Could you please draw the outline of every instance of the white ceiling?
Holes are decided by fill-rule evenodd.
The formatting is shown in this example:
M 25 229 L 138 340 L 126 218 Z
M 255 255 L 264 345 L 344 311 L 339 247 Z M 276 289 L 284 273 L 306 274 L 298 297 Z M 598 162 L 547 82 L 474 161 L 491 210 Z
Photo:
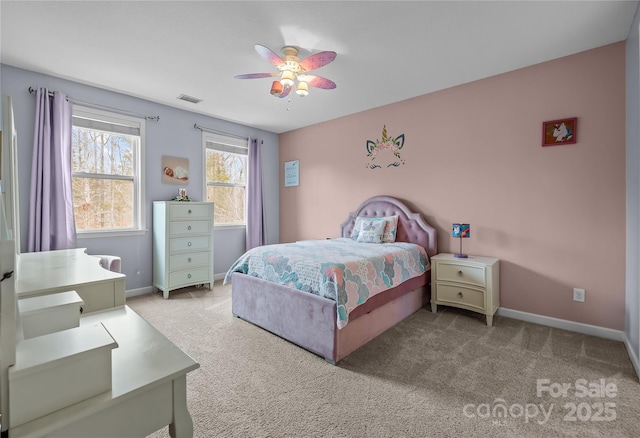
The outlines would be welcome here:
M 2 63 L 140 97 L 152 101 L 280 133 L 594 48 L 626 39 L 639 1 L 266 1 L 0 1 Z M 311 89 L 307 98 L 295 95 L 282 99 L 269 95 L 271 79 L 234 80 L 236 74 L 276 71 L 253 48 L 257 42 L 279 52 L 284 44 L 301 47 L 300 59 L 316 51 L 331 50 L 337 52 L 336 61 L 313 72 L 337 82 L 336 90 Z M 185 103 L 176 98 L 182 93 L 204 100 L 198 104 Z

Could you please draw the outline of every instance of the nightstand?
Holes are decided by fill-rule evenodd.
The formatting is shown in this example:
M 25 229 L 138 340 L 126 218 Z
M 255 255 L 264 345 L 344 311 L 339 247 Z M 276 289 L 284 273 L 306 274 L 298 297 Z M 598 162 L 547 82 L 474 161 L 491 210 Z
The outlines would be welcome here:
M 488 257 L 470 255 L 466 258 L 455 258 L 453 254 L 441 253 L 431 257 L 431 305 L 433 313 L 437 313 L 437 305 L 453 306 L 477 312 L 486 315 L 487 326 L 491 326 L 493 317 L 499 306 L 499 259 Z

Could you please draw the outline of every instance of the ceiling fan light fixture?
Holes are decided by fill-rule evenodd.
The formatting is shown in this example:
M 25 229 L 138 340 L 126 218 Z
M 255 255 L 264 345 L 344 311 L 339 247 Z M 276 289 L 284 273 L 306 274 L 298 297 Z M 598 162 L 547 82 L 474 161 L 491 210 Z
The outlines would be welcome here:
M 255 48 L 259 55 L 276 67 L 277 72 L 269 72 L 242 74 L 233 76 L 238 79 L 272 78 L 271 95 L 281 98 L 287 97 L 294 88 L 299 96 L 307 96 L 309 92 L 309 86 L 324 89 L 336 89 L 336 84 L 329 79 L 309 73 L 334 61 L 337 53 L 330 51 L 324 51 L 313 54 L 302 60 L 298 59 L 298 48 L 291 46 L 282 47 L 282 58 L 272 50 L 260 44 L 255 44 Z M 279 80 L 273 81 L 279 75 Z
M 300 81 L 299 81 L 297 86 L 296 93 L 300 96 L 304 97 L 304 96 L 308 95 L 309 91 L 308 90 L 308 85 L 306 82 Z
M 279 96 L 283 91 L 283 87 L 280 81 L 273 81 L 270 93 L 275 96 Z
M 281 81 L 282 86 L 286 87 L 290 87 L 293 86 L 294 82 L 294 74 L 292 71 L 288 70 L 283 70 L 282 73 L 280 83 Z

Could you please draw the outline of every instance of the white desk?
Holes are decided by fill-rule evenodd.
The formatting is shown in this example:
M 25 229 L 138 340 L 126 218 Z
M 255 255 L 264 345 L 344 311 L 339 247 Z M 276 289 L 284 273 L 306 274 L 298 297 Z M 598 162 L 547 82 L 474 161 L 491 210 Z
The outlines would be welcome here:
M 163 335 L 127 306 L 123 306 L 115 309 L 102 311 L 83 316 L 80 321 L 81 327 L 101 322 L 118 344 L 118 348 L 112 349 L 112 390 L 12 429 L 11 438 L 40 436 L 61 437 L 144 437 L 169 424 L 170 436 L 178 438 L 193 436 L 193 423 L 186 404 L 186 374 L 198 368 L 199 364 L 173 344 Z
M 18 298 L 23 298 L 73 290 L 77 292 L 85 303 L 83 309 L 85 313 L 121 306 L 125 304 L 125 275 L 109 271 L 101 267 L 99 263 L 99 258 L 87 255 L 85 247 L 76 249 L 61 250 L 20 254 L 16 261 L 16 271 L 15 288 Z

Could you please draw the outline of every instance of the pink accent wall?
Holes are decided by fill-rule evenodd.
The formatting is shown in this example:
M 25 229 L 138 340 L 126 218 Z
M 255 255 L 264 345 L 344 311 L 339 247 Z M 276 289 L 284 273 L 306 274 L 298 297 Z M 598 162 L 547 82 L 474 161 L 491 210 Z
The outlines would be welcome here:
M 501 258 L 500 291 L 501 307 L 619 330 L 624 330 L 625 258 L 625 42 L 607 46 L 282 134 L 280 140 L 281 193 L 280 198 L 280 241 L 337 236 L 339 224 L 367 197 L 383 194 L 402 198 L 422 213 L 438 231 L 438 244 L 440 252 L 458 252 L 458 241 L 450 236 L 452 222 L 471 223 L 471 238 L 463 240 L 464 252 Z M 384 124 L 390 137 L 405 134 L 406 140 L 400 155 L 407 163 L 396 168 L 367 169 L 366 141 L 380 139 Z M 578 117 L 577 144 L 541 148 L 542 121 Z M 283 188 L 283 162 L 300 159 L 300 186 Z M 571 300 L 573 287 L 586 288 L 586 303 Z M 382 164 L 390 157 L 379 157 Z

